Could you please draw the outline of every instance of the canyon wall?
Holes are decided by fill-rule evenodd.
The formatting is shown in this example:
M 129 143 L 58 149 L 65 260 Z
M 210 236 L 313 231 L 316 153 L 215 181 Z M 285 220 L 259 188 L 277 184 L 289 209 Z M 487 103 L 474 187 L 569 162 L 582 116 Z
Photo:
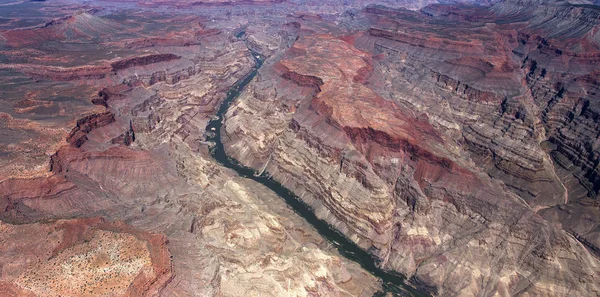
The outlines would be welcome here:
M 345 29 L 315 30 L 315 23 L 297 20 L 302 29 L 293 47 L 264 66 L 255 82 L 228 113 L 224 133 L 227 150 L 235 159 L 281 182 L 314 208 L 315 212 L 379 259 L 383 267 L 410 275 L 414 283 L 440 296 L 477 295 L 594 296 L 600 294 L 595 281 L 600 266 L 597 257 L 597 203 L 595 197 L 595 126 L 593 112 L 597 86 L 594 82 L 597 20 L 592 9 L 563 2 L 550 5 L 503 1 L 489 8 L 477 7 L 430 6 L 418 12 L 369 5 L 361 14 L 348 14 L 340 21 Z

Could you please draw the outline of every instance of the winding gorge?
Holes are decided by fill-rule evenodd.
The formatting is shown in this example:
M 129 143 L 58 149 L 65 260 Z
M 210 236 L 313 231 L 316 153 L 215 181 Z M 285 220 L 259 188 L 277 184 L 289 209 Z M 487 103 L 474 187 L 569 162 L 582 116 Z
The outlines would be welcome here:
M 265 0 L 137 1 L 24 1 L 0 0 L 0 296 L 557 296 L 600 296 L 600 222 L 598 166 L 598 58 L 600 54 L 600 10 L 593 0 L 396 1 L 378 0 L 335 1 Z

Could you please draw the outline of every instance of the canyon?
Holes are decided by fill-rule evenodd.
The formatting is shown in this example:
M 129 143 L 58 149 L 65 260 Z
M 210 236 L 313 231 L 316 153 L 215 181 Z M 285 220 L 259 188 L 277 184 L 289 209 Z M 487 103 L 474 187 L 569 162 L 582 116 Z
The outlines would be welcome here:
M 599 110 L 600 8 L 593 1 L 535 0 L 464 1 L 297 1 L 293 0 L 225 1 L 13 1 L 0 1 L 0 251 L 0 296 L 600 296 Z

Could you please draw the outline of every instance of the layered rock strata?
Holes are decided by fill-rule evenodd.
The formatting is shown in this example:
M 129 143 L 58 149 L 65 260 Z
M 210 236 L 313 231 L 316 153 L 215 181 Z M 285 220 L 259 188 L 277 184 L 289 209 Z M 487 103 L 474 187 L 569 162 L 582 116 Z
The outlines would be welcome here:
M 594 7 L 562 1 L 544 2 L 506 0 L 489 7 L 462 5 L 431 5 L 417 12 L 380 6 L 362 8 L 367 1 L 345 6 L 343 2 L 249 1 L 234 7 L 220 1 L 181 2 L 145 1 L 146 11 L 120 11 L 131 3 L 101 4 L 116 10 L 101 11 L 82 6 L 38 3 L 51 17 L 39 25 L 23 26 L 20 20 L 0 21 L 0 166 L 0 226 L 4 231 L 0 295 L 99 295 L 111 290 L 121 296 L 159 295 L 166 296 L 372 296 L 381 284 L 356 264 L 345 259 L 271 191 L 218 165 L 210 156 L 205 127 L 233 85 L 254 69 L 250 48 L 267 58 L 265 65 L 227 114 L 222 135 L 228 153 L 240 162 L 275 178 L 312 207 L 318 215 L 376 258 L 382 268 L 407 275 L 420 288 L 441 296 L 477 295 L 598 296 L 599 290 L 596 120 L 598 20 Z M 417 9 L 430 2 L 386 3 Z M 174 6 L 187 10 L 202 7 L 200 16 L 172 10 Z M 32 234 L 32 239 L 24 242 L 17 234 Z M 86 284 L 93 274 L 100 281 Z M 50 247 L 38 244 L 46 238 Z
M 600 295 L 594 280 L 600 267 L 593 253 L 593 242 L 543 219 L 536 211 L 568 202 L 569 190 L 543 140 L 551 138 L 536 96 L 527 82 L 541 69 L 533 67 L 518 52 L 524 48 L 518 30 L 528 30 L 518 25 L 464 23 L 440 20 L 407 11 L 370 7 L 354 19 L 368 20 L 371 25 L 366 31 L 349 33 L 332 30 L 333 35 L 305 30 L 292 48 L 263 67 L 257 79 L 228 113 L 224 132 L 227 151 L 237 160 L 269 175 L 291 189 L 325 219 L 366 250 L 379 258 L 383 267 L 413 276 L 413 281 L 439 295 L 470 295 L 519 294 L 565 296 L 571 294 Z M 475 8 L 483 20 L 497 17 L 483 8 Z M 347 27 L 354 28 L 352 21 L 347 20 Z
M 254 60 L 245 43 L 233 37 L 233 31 L 223 32 L 198 25 L 205 31 L 214 32 L 197 37 L 206 44 L 169 45 L 153 48 L 162 54 L 148 55 L 141 51 L 100 63 L 113 66 L 98 68 L 104 78 L 72 75 L 69 82 L 56 83 L 67 91 L 75 85 L 86 85 L 85 102 L 80 110 L 72 107 L 77 105 L 69 101 L 62 106 L 79 111 L 63 121 L 52 122 L 48 130 L 58 134 L 40 158 L 40 171 L 18 175 L 3 168 L 0 183 L 0 228 L 4 228 L 2 268 L 0 295 L 15 296 L 103 295 L 130 296 L 370 296 L 381 287 L 380 283 L 357 264 L 344 258 L 308 224 L 296 215 L 271 191 L 220 166 L 209 155 L 209 144 L 204 141 L 205 127 L 231 87 L 254 68 Z M 40 120 L 32 107 L 58 101 L 40 99 L 44 94 L 39 92 L 13 106 L 23 119 L 18 120 L 8 113 L 4 118 L 11 129 L 29 129 L 42 135 L 48 123 Z M 14 153 L 35 164 L 28 155 L 29 142 L 14 137 Z M 30 240 L 22 242 L 17 234 L 31 234 Z M 155 16 L 158 22 L 170 22 L 167 16 Z M 46 26 L 50 28 L 63 24 L 64 19 Z M 92 20 L 104 23 L 104 17 L 93 16 Z M 67 72 L 84 66 L 68 65 Z M 20 137 L 34 135 L 14 132 Z M 47 77 L 57 82 L 63 77 Z M 71 219 L 81 217 L 99 219 Z M 46 239 L 48 245 L 39 244 Z

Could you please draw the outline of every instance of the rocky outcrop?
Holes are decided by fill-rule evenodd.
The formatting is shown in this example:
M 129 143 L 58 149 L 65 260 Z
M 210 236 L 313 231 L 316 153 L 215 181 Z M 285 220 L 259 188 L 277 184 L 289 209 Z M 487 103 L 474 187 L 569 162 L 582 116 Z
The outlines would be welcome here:
M 105 126 L 115 121 L 114 115 L 111 112 L 107 111 L 100 114 L 94 114 L 83 118 L 77 121 L 76 127 L 72 130 L 67 138 L 67 142 L 73 146 L 80 147 L 87 139 L 87 134 L 96 128 Z
M 275 70 L 281 72 L 281 76 L 292 81 L 297 84 L 301 86 L 312 87 L 319 91 L 320 91 L 320 87 L 324 84 L 322 79 L 318 77 L 306 75 L 299 74 L 291 71 L 284 65 L 280 63 L 275 66 Z
M 179 59 L 182 57 L 172 54 L 155 54 L 153 55 L 148 55 L 140 57 L 136 57 L 118 61 L 111 63 L 112 71 L 117 71 L 125 69 L 132 67 L 136 67 L 143 66 L 155 63 L 165 62 Z

